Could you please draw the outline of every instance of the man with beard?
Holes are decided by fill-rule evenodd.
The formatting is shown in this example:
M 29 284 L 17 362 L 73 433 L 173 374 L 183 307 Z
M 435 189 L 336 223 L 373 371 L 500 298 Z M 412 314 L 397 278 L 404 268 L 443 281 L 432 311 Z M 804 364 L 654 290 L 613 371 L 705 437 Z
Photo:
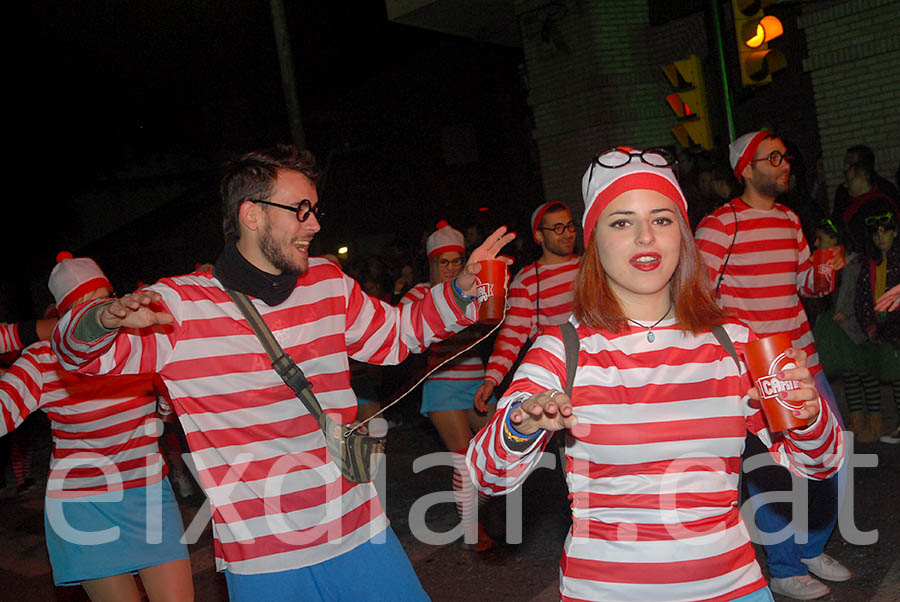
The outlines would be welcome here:
M 483 413 L 495 389 L 513 369 L 528 341 L 533 341 L 542 327 L 559 325 L 566 322 L 572 310 L 574 281 L 581 263 L 581 257 L 573 253 L 577 236 L 577 227 L 567 206 L 560 202 L 547 202 L 535 209 L 531 217 L 533 239 L 542 249 L 541 258 L 522 268 L 511 281 L 508 294 L 509 307 L 486 369 L 485 379 L 474 398 L 476 408 Z
M 211 503 L 217 569 L 225 571 L 230 600 L 423 600 L 428 599 L 389 524 L 373 484 L 348 481 L 328 453 L 319 423 L 272 368 L 271 360 L 226 289 L 246 294 L 279 343 L 311 383 L 317 402 L 336 423 L 350 424 L 358 407 L 350 383 L 349 360 L 392 365 L 467 326 L 478 316 L 473 299 L 478 260 L 491 259 L 515 236 L 500 228 L 470 255 L 469 262 L 457 278 L 432 288 L 422 300 L 396 308 L 369 296 L 331 260 L 308 257 L 309 245 L 320 228 L 320 208 L 316 187 L 319 170 L 311 153 L 282 145 L 244 155 L 228 166 L 221 185 L 226 246 L 212 269 L 160 280 L 152 286 L 116 300 L 92 302 L 72 309 L 54 333 L 53 346 L 66 368 L 89 374 L 157 373 L 166 386 L 185 432 L 202 486 Z
M 695 236 L 719 305 L 731 311 L 761 337 L 779 333 L 789 334 L 794 348 L 805 350 L 821 398 L 826 400 L 835 416 L 840 416 L 829 386 L 821 370 L 811 329 L 799 296 L 822 296 L 831 291 L 815 291 L 814 272 L 809 249 L 798 216 L 775 198 L 788 190 L 791 158 L 782 140 L 768 131 L 746 133 L 729 146 L 731 165 L 735 175 L 744 185 L 744 193 L 701 220 Z M 755 512 L 755 524 L 764 538 L 773 592 L 799 599 L 814 599 L 830 593 L 827 586 L 810 576 L 810 572 L 826 580 L 846 581 L 852 573 L 823 551 L 837 520 L 837 477 L 810 484 L 810 513 L 808 529 L 800 517 L 794 522 L 790 513 L 790 504 L 753 503 L 758 494 L 776 491 L 781 501 L 792 489 L 790 474 L 774 464 L 746 472 L 747 486 Z M 745 458 L 768 452 L 752 437 L 748 437 Z

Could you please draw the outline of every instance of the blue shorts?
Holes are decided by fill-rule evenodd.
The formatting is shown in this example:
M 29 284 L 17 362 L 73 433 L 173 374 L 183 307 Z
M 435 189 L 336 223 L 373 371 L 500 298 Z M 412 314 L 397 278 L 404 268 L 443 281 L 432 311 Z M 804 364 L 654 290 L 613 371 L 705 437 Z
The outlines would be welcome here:
M 768 586 L 766 586 L 754 592 L 732 600 L 731 602 L 774 602 L 773 594 L 772 593 Z
M 455 410 L 465 410 L 474 408 L 474 396 L 484 381 L 483 380 L 426 380 L 423 387 L 421 413 L 426 416 L 432 411 Z M 493 405 L 497 402 L 496 398 L 492 396 L 487 402 Z
M 55 585 L 77 585 L 83 581 L 136 572 L 140 569 L 189 557 L 187 547 L 180 541 L 184 532 L 181 515 L 170 483 L 167 476 L 160 482 L 149 486 L 74 498 L 45 498 L 45 535 Z
M 386 537 L 383 543 L 367 542 L 342 555 L 312 566 L 279 572 L 247 575 L 232 573 L 226 569 L 225 573 L 230 602 L 256 602 L 262 600 L 302 600 L 306 602 L 344 602 L 371 601 L 422 602 L 431 600 L 421 585 L 401 545 L 390 527 L 385 532 Z

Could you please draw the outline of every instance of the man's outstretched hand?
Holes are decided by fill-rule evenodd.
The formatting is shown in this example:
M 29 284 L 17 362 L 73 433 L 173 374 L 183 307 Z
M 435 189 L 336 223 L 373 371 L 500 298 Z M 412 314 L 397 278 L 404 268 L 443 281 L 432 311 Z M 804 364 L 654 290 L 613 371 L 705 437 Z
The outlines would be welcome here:
M 107 329 L 128 328 L 144 328 L 156 325 L 167 324 L 173 322 L 173 318 L 169 313 L 155 311 L 150 308 L 151 304 L 160 302 L 162 298 L 160 294 L 153 291 L 139 291 L 126 295 L 103 306 L 98 316 L 99 323 Z

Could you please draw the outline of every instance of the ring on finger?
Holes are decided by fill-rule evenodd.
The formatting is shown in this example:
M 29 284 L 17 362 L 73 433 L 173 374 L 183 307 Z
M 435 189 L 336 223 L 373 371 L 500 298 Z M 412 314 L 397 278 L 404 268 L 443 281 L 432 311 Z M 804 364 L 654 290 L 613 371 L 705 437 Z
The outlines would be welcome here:
M 554 390 L 550 392 L 549 398 L 551 401 L 554 397 L 558 392 L 559 391 Z

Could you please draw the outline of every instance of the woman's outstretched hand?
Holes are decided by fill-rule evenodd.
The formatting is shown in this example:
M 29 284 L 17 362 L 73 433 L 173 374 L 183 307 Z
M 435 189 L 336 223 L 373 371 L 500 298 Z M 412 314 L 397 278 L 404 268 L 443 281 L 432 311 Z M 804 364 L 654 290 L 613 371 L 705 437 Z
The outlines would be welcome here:
M 578 424 L 571 401 L 566 394 L 555 390 L 551 390 L 537 394 L 522 402 L 520 406 L 510 411 L 509 417 L 516 430 L 523 435 L 529 435 L 540 429 L 551 431 L 555 431 L 572 428 Z
M 900 305 L 900 283 L 887 291 L 876 300 L 875 311 L 884 312 L 897 310 Z
M 476 276 L 482 267 L 477 262 L 492 259 L 500 259 L 510 266 L 514 259 L 497 255 L 503 247 L 515 239 L 516 233 L 507 233 L 505 226 L 501 226 L 486 238 L 484 242 L 471 253 L 465 266 L 457 277 L 457 284 L 461 291 L 467 295 L 474 296 L 476 291 Z

